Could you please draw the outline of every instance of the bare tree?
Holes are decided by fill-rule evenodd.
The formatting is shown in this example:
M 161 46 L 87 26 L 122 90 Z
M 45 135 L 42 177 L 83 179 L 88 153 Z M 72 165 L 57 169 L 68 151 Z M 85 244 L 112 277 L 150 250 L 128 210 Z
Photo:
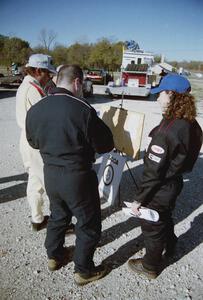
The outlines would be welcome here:
M 42 29 L 40 32 L 39 36 L 40 46 L 44 48 L 46 51 L 50 51 L 52 43 L 54 42 L 57 36 L 57 34 L 52 30 L 47 31 L 46 29 Z

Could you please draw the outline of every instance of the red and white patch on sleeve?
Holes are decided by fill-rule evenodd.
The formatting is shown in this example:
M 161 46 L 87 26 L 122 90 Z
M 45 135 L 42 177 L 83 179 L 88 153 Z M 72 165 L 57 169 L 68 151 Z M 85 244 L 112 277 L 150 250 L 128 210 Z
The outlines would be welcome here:
M 163 154 L 165 151 L 163 148 L 157 145 L 152 145 L 151 148 L 152 151 L 157 154 Z

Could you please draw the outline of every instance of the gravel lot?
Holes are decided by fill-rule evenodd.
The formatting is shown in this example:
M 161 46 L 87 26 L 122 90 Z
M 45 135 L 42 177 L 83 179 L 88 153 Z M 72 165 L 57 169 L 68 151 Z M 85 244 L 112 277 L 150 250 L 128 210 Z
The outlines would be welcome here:
M 103 261 L 109 265 L 111 270 L 105 278 L 80 288 L 75 285 L 73 279 L 73 262 L 56 272 L 50 273 L 47 268 L 47 260 L 44 246 L 45 230 L 35 233 L 31 231 L 29 209 L 25 194 L 27 178 L 22 165 L 18 147 L 19 136 L 20 132 L 15 120 L 15 92 L 11 91 L 4 92 L 0 91 L 0 168 L 1 172 L 0 181 L 0 216 L 1 220 L 0 237 L 0 299 L 31 300 L 86 300 L 95 299 L 122 300 L 126 299 L 137 300 L 181 300 L 185 299 L 203 300 L 203 294 L 203 208 L 203 148 L 192 174 L 185 175 L 185 185 L 183 191 L 178 200 L 174 215 L 176 233 L 179 237 L 177 254 L 156 280 L 149 280 L 131 273 L 127 267 L 127 262 L 130 257 L 139 257 L 143 255 L 143 241 L 138 221 L 134 219 L 129 219 L 118 209 L 109 207 L 106 203 L 102 203 L 103 233 L 100 247 L 96 250 L 95 261 L 98 265 Z M 160 110 L 158 104 L 153 101 L 124 100 L 124 108 L 145 113 L 145 123 L 141 151 L 145 148 L 147 134 L 151 128 L 157 124 L 161 118 Z M 125 169 L 122 177 L 120 193 L 121 200 L 133 201 L 134 187 L 129 172 Z M 112 100 L 100 95 L 95 95 L 89 102 L 98 109 L 105 104 L 116 106 L 120 105 L 120 100 Z M 197 93 L 202 81 L 195 80 L 194 83 L 196 96 L 199 96 L 198 107 L 198 120 L 203 128 L 203 95 Z M 129 164 L 135 177 L 142 171 L 142 160 L 135 161 L 130 160 Z M 75 239 L 74 235 L 66 237 L 66 246 L 73 250 Z M 100 93 L 103 88 L 94 86 L 94 92 Z M 98 158 L 95 165 L 97 170 L 102 158 Z M 45 210 L 48 214 L 48 201 L 46 201 Z

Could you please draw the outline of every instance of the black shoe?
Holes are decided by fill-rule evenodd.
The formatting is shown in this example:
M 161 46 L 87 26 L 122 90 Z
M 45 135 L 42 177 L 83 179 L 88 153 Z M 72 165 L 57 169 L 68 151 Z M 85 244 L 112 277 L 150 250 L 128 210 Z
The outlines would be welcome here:
M 106 266 L 98 265 L 100 266 L 95 267 L 90 271 L 87 273 L 85 273 L 75 272 L 74 277 L 75 283 L 80 286 L 84 285 L 90 282 L 95 281 L 103 277 L 107 274 L 108 270 Z
M 72 223 L 70 223 L 67 228 L 65 233 L 66 235 L 70 234 L 74 234 L 75 232 L 75 225 Z
M 31 222 L 32 226 L 32 230 L 37 232 L 38 231 L 39 231 L 47 227 L 47 223 L 48 223 L 49 216 L 44 216 L 44 220 L 40 223 L 37 223 Z
M 128 266 L 130 269 L 131 270 L 139 274 L 143 274 L 144 275 L 149 279 L 154 279 L 160 274 L 156 271 L 152 271 L 145 268 L 142 263 L 142 259 L 140 258 L 136 259 L 130 259 L 128 262 Z

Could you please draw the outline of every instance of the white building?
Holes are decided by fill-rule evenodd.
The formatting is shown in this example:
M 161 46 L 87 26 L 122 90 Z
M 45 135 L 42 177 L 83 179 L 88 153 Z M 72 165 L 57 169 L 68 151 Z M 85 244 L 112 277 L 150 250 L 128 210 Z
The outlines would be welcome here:
M 127 66 L 127 65 L 132 63 L 133 62 L 135 64 L 146 64 L 150 66 L 152 65 L 154 61 L 154 57 L 152 53 L 150 52 L 146 52 L 143 50 L 138 50 L 134 51 L 128 50 L 123 50 L 123 54 L 122 61 L 121 69 L 124 70 Z

